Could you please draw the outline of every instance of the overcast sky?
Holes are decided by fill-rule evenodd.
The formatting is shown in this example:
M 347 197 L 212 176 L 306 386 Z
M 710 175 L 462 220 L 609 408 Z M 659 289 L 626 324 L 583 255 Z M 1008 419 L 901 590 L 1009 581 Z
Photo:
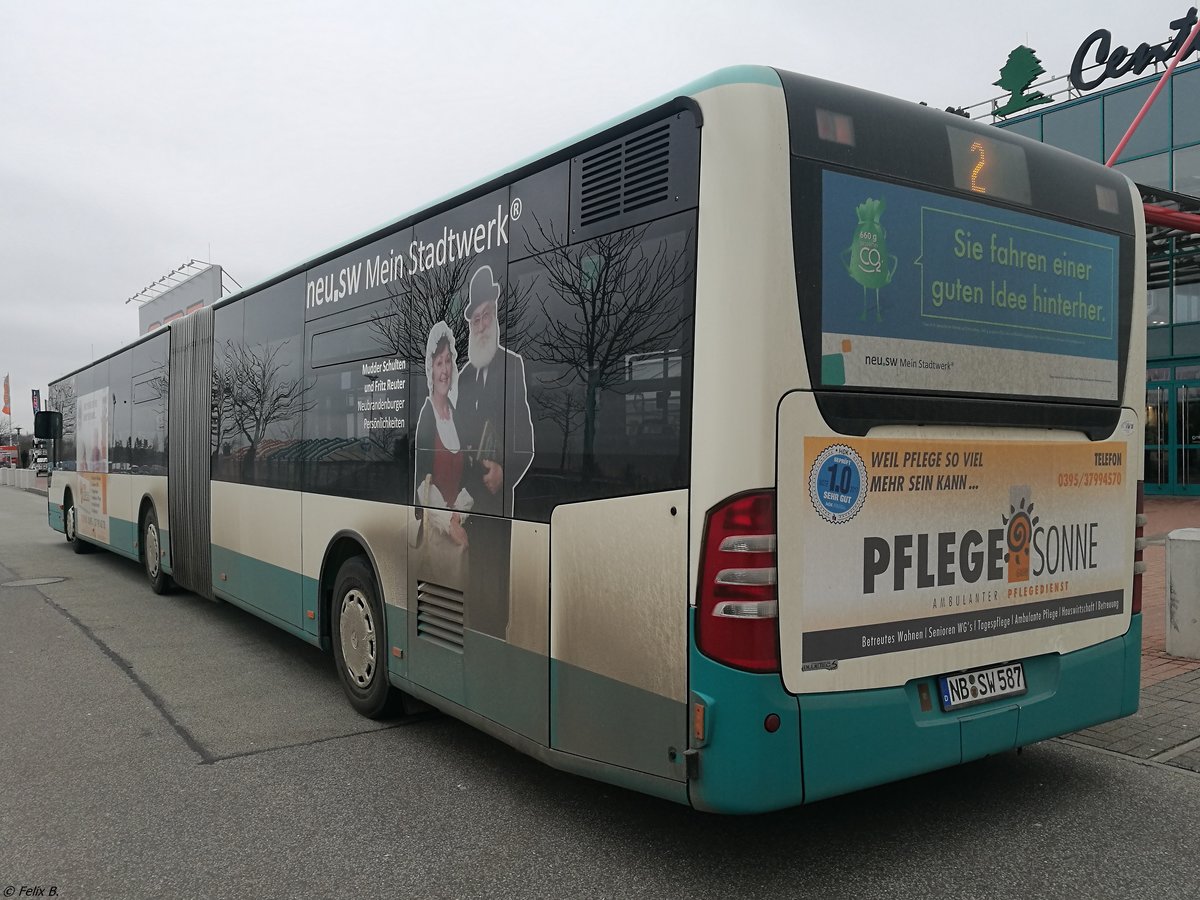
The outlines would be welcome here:
M 999 69 L 1017 44 L 1033 46 L 1049 75 L 1066 74 L 1078 44 L 1100 26 L 1128 47 L 1170 38 L 1169 22 L 1188 12 L 1187 0 L 965 3 L 957 2 L 821 3 L 786 0 L 539 2 L 257 2 L 253 0 L 153 3 L 124 0 L 0 0 L 0 375 L 12 373 L 14 424 L 31 426 L 30 390 L 136 338 L 138 314 L 126 298 L 190 258 L 218 262 L 245 287 L 724 65 L 759 62 L 936 105 L 966 105 L 995 96 Z

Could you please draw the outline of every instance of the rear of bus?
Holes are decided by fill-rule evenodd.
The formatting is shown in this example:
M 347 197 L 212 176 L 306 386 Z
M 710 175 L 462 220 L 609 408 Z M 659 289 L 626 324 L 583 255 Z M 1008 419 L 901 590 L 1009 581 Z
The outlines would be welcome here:
M 697 808 L 734 812 L 786 807 L 969 761 L 1130 714 L 1137 709 L 1140 657 L 1140 576 L 1134 576 L 1144 390 L 1144 232 L 1138 195 L 1125 177 L 1064 152 L 911 103 L 783 72 L 696 96 L 704 117 L 697 272 L 695 398 L 692 464 L 691 571 L 695 573 L 689 676 L 690 745 L 696 760 L 689 798 Z

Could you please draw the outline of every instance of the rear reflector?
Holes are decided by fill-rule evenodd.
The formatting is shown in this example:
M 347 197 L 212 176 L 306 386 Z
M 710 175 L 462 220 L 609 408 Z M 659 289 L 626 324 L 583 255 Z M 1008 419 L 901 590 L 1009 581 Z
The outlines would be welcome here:
M 701 652 L 729 666 L 755 672 L 779 672 L 777 576 L 774 491 L 762 491 L 735 496 L 710 511 L 706 524 L 697 601 L 697 643 Z

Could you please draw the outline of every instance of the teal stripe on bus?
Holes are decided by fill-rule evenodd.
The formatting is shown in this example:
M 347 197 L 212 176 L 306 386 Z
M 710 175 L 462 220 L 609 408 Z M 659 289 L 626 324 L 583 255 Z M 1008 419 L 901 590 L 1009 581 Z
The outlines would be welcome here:
M 58 532 L 65 534 L 65 517 L 62 509 L 58 504 L 52 503 L 48 503 L 48 521 L 49 527 Z
M 405 678 L 450 701 L 543 745 L 548 741 L 548 661 L 544 655 L 513 645 L 492 636 L 464 629 L 462 651 L 454 650 L 414 635 L 408 645 L 404 661 L 391 657 L 389 667 L 391 674 Z M 405 611 L 388 606 L 389 644 L 404 647 L 399 641 L 409 634 L 395 629 L 409 627 L 410 620 Z
M 465 706 L 498 723 L 543 745 L 548 742 L 548 657 L 511 644 L 489 635 L 467 630 L 464 634 L 464 676 Z
M 139 537 L 137 523 L 110 516 L 109 521 L 109 549 L 134 560 L 140 560 L 138 544 Z
M 684 754 L 687 734 L 687 706 L 681 702 L 552 658 L 550 662 L 550 700 L 551 720 L 550 745 L 553 749 L 676 781 L 685 780 Z M 559 699 L 564 696 L 572 698 L 570 703 Z M 614 728 L 614 720 L 621 724 Z
M 408 675 L 408 644 L 407 637 L 408 617 L 406 609 L 392 605 L 385 605 L 385 615 L 387 623 L 388 649 L 388 670 L 390 675 L 406 679 Z M 391 648 L 397 648 L 402 652 L 398 655 L 393 652 Z
M 315 636 L 305 631 L 302 607 L 303 582 L 301 574 L 213 544 L 211 561 L 213 590 L 219 595 L 263 616 L 312 642 L 317 643 Z
M 320 607 L 320 593 L 318 580 L 307 576 L 302 576 L 302 607 L 304 616 L 303 628 L 309 634 L 319 638 L 322 622 L 322 611 Z M 309 610 L 315 614 L 313 618 L 308 617 Z

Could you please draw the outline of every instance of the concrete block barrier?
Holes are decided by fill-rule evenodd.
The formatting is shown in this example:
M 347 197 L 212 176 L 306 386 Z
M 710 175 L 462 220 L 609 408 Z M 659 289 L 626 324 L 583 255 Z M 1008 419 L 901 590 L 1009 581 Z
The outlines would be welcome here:
M 1166 552 L 1167 586 L 1165 650 L 1169 655 L 1200 660 L 1200 528 L 1184 528 L 1168 532 Z

